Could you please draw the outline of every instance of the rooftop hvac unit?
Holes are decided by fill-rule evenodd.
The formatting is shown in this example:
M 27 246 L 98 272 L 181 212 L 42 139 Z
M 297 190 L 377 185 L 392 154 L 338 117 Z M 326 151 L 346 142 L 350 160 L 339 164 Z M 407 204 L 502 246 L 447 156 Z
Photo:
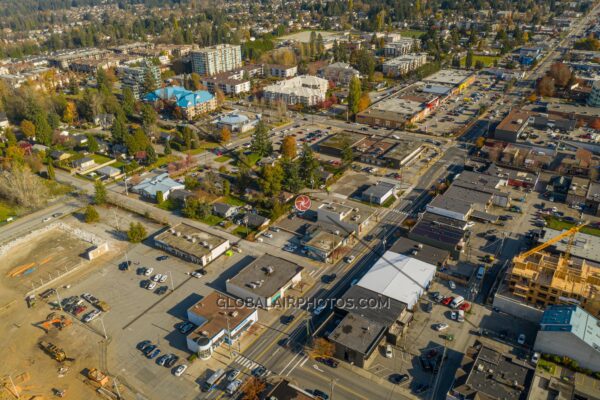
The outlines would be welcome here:
M 181 237 L 181 232 L 176 232 L 176 236 L 179 237 Z
M 420 243 L 416 246 L 420 249 L 423 249 L 423 245 L 424 244 Z
M 239 313 L 236 309 L 235 311 L 230 312 L 230 316 L 235 318 L 236 317 L 237 317 Z
M 477 367 L 477 371 L 482 372 L 484 371 L 484 365 L 482 364 L 478 364 Z
M 274 268 L 272 266 L 269 266 L 265 267 L 265 272 L 269 275 L 273 273 L 274 272 Z

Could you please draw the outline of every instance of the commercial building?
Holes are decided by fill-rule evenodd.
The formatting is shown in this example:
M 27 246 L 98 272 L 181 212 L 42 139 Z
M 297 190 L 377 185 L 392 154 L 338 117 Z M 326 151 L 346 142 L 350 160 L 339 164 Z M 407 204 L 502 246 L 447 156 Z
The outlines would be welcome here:
M 528 400 L 548 399 L 573 400 L 600 400 L 600 390 L 598 380 L 592 377 L 579 372 L 567 371 L 566 367 L 564 372 L 570 375 L 570 379 L 564 379 L 563 370 L 562 366 L 556 366 L 554 373 L 550 375 L 546 370 L 538 370 L 533 380 L 529 394 Z
M 205 266 L 225 252 L 230 248 L 230 244 L 228 240 L 213 235 L 185 223 L 180 223 L 159 234 L 154 238 L 154 242 L 157 247 L 167 252 L 175 255 L 189 262 Z
M 587 105 L 591 107 L 600 107 L 600 79 L 598 80 L 597 80 L 593 83 L 591 91 L 587 100 Z
M 341 230 L 348 234 L 354 234 L 358 237 L 368 230 L 368 225 L 372 220 L 375 211 L 370 207 L 354 202 L 349 202 L 343 203 L 339 201 L 327 201 L 322 203 L 316 203 L 317 221 L 327 224 L 335 225 Z
M 116 72 L 120 79 L 121 83 L 123 89 L 129 88 L 136 99 L 140 99 L 143 95 L 143 89 L 147 78 L 152 79 L 157 86 L 161 82 L 160 75 L 160 68 L 148 60 L 144 60 L 143 62 L 136 66 L 125 65 L 117 67 Z
M 595 107 L 579 105 L 560 103 L 550 103 L 546 106 L 548 112 L 550 115 L 559 116 L 570 119 L 579 119 L 589 123 L 600 117 L 600 107 Z
M 267 399 L 280 400 L 309 400 L 316 399 L 316 397 L 310 393 L 305 390 L 298 387 L 291 383 L 287 380 L 283 379 L 272 386 L 265 398 Z
M 589 186 L 586 196 L 585 206 L 592 214 L 597 216 L 600 215 L 600 183 L 592 181 Z
M 317 150 L 322 153 L 336 157 L 341 157 L 345 147 L 355 148 L 361 144 L 367 139 L 367 136 L 359 133 L 348 131 L 344 131 L 328 137 L 317 144 Z
M 277 102 L 281 101 L 289 105 L 301 104 L 309 107 L 314 106 L 325 100 L 326 95 L 329 85 L 327 80 L 314 76 L 306 75 L 302 75 L 290 79 L 281 81 L 274 84 L 266 86 L 263 90 L 265 99 L 269 102 Z
M 228 293 L 241 299 L 249 305 L 269 309 L 276 306 L 278 300 L 284 298 L 288 290 L 292 289 L 301 282 L 304 268 L 295 263 L 269 254 L 264 254 L 250 263 L 234 276 L 226 281 L 226 289 Z
M 430 84 L 436 84 L 453 87 L 452 94 L 457 94 L 463 91 L 473 83 L 476 81 L 476 77 L 473 73 L 463 70 L 445 69 L 440 71 L 423 79 L 423 82 Z
M 574 305 L 556 305 L 547 307 L 544 312 L 536 338 L 534 350 L 541 353 L 568 357 L 578 363 L 581 368 L 589 369 L 596 372 L 600 371 L 600 321 L 582 309 Z
M 374 357 L 371 357 L 384 337 L 386 332 L 386 326 L 380 322 L 368 319 L 359 314 L 351 312 L 347 314 L 331 333 L 327 337 L 334 345 L 334 357 L 345 361 L 362 368 L 367 368 Z
M 544 129 L 560 130 L 564 132 L 569 132 L 576 128 L 577 121 L 573 118 L 564 118 L 545 114 L 522 110 L 515 109 L 508 114 L 497 126 L 494 133 L 494 138 L 503 141 L 515 143 L 528 126 L 531 126 L 538 129 Z
M 242 66 L 241 47 L 240 45 L 220 44 L 191 52 L 192 62 L 192 71 L 202 75 L 214 75 L 219 73 L 233 70 Z
M 319 222 L 309 227 L 300 242 L 305 248 L 307 256 L 325 262 L 331 262 L 337 259 L 341 254 L 339 251 L 341 247 L 349 243 L 353 234 L 345 231 L 335 224 Z
M 261 116 L 257 115 L 255 118 L 251 119 L 247 116 L 243 114 L 234 112 L 221 117 L 216 121 L 217 128 L 221 129 L 226 128 L 232 132 L 236 132 L 243 133 L 248 131 L 254 129 L 255 125 L 260 121 Z
M 428 116 L 439 104 L 439 98 L 436 96 L 422 95 L 424 96 L 405 96 L 388 98 L 376 103 L 368 109 L 358 113 L 356 117 L 357 122 L 367 124 L 373 126 L 382 126 L 388 128 L 402 128 L 408 123 L 418 122 Z
M 526 304 L 541 308 L 556 304 L 574 304 L 579 305 L 595 316 L 600 312 L 600 265 L 573 257 L 565 258 L 562 254 L 556 255 L 541 251 L 528 255 L 519 255 L 513 258 L 512 263 L 507 272 L 506 277 L 510 294 L 515 298 Z
M 473 347 L 467 349 L 459 367 L 456 372 L 453 384 L 446 397 L 447 400 L 475 400 L 479 399 L 494 400 L 526 400 L 535 374 L 535 368 L 513 355 L 504 353 L 486 344 L 476 341 Z
M 376 204 L 380 205 L 384 204 L 387 200 L 391 198 L 395 198 L 397 188 L 395 184 L 390 183 L 388 182 L 380 181 L 376 184 L 371 186 L 364 191 L 361 195 L 362 200 L 368 202 L 372 204 Z
M 355 154 L 358 154 L 360 162 L 381 166 L 398 169 L 408 164 L 418 158 L 426 148 L 416 141 L 408 140 L 377 139 L 369 138 L 354 147 Z
M 170 86 L 158 89 L 148 94 L 144 98 L 145 101 L 153 103 L 159 108 L 166 105 L 180 110 L 182 114 L 186 119 L 190 120 L 199 115 L 215 110 L 217 107 L 217 102 L 215 97 L 207 91 L 201 90 L 195 91 L 191 91 L 179 86 Z
M 417 54 L 408 54 L 404 55 L 388 60 L 383 63 L 383 75 L 390 77 L 398 77 L 407 74 L 412 71 L 413 71 L 426 64 L 427 60 L 427 55 L 424 53 L 419 53 Z
M 141 182 L 131 188 L 131 191 L 138 194 L 147 199 L 156 200 L 157 193 L 161 192 L 164 200 L 167 200 L 171 192 L 175 190 L 184 189 L 185 185 L 176 181 L 169 177 L 168 173 L 164 173 L 154 177 L 145 179 Z
M 349 84 L 353 77 L 360 77 L 359 71 L 349 65 L 349 64 L 341 62 L 336 62 L 322 68 L 317 72 L 320 77 L 332 82 L 339 86 L 345 86 Z
M 465 230 L 466 222 L 452 218 L 446 217 L 429 212 L 424 212 L 408 234 L 409 238 L 422 243 L 445 250 L 449 251 L 453 258 L 458 258 L 465 246 L 468 239 L 468 230 Z
M 235 299 L 217 292 L 213 292 L 187 310 L 187 319 L 198 327 L 187 335 L 186 340 L 187 348 L 203 360 L 210 359 L 214 350 L 223 343 L 231 345 L 240 340 L 241 335 L 249 329 L 252 325 L 258 321 L 258 309 L 253 309 L 236 303 Z
M 443 267 L 449 259 L 450 255 L 449 251 L 438 248 L 412 240 L 406 237 L 401 237 L 396 240 L 390 249 L 392 252 L 405 255 L 434 266 Z

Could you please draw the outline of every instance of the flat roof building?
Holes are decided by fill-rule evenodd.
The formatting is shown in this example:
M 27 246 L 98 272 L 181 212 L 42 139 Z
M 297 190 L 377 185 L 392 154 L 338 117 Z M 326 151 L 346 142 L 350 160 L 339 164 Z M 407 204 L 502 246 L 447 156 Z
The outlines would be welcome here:
M 186 223 L 180 223 L 159 234 L 154 238 L 154 242 L 157 247 L 167 252 L 175 255 L 187 261 L 205 266 L 229 249 L 230 245 L 228 240 L 210 234 Z
M 198 327 L 187 335 L 186 340 L 187 348 L 205 360 L 210 358 L 214 350 L 223 343 L 232 344 L 239 340 L 242 334 L 258 321 L 258 311 L 236 303 L 235 299 L 217 292 L 212 292 L 187 310 L 187 319 Z
M 447 85 L 457 88 L 459 92 L 463 90 L 475 81 L 475 75 L 471 72 L 463 70 L 448 69 L 444 69 L 437 72 L 423 79 L 423 82 L 434 84 Z
M 326 80 L 315 76 L 307 75 L 302 75 L 296 77 L 278 82 L 272 85 L 265 86 L 263 89 L 265 99 L 269 102 L 276 102 L 281 101 L 288 105 L 302 104 L 306 106 L 314 106 L 325 100 L 326 94 L 330 83 Z
M 347 146 L 354 148 L 367 139 L 367 135 L 349 131 L 343 131 L 328 137 L 317 144 L 317 148 L 319 152 L 337 157 L 341 157 L 343 149 Z
M 368 224 L 371 222 L 371 218 L 376 211 L 372 208 L 356 202 L 325 201 L 317 205 L 317 221 L 324 223 L 338 226 L 338 229 L 343 230 L 348 234 L 354 234 L 358 236 L 362 235 L 367 229 Z
M 226 288 L 227 292 L 243 300 L 247 303 L 262 308 L 269 309 L 275 306 L 277 300 L 285 297 L 286 291 L 293 288 L 300 283 L 302 278 L 301 274 L 304 268 L 295 263 L 289 261 L 269 254 L 264 254 L 250 263 L 234 276 L 226 281 Z
M 192 67 L 193 71 L 201 75 L 213 75 L 219 73 L 233 70 L 242 66 L 241 45 L 221 44 L 213 46 L 200 49 L 200 50 L 191 52 L 192 60 Z
M 388 182 L 380 181 L 376 184 L 371 186 L 364 191 L 361 195 L 362 200 L 374 204 L 383 205 L 389 199 L 395 197 L 397 186 Z

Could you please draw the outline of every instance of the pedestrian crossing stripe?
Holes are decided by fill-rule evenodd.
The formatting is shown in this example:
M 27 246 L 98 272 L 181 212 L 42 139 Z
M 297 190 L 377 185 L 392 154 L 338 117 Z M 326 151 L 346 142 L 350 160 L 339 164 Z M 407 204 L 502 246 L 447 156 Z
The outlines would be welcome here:
M 405 211 L 400 210 L 396 209 L 391 209 L 390 211 L 394 213 L 403 215 L 407 215 L 409 214 Z
M 261 364 L 259 364 L 249 359 L 242 355 L 238 355 L 238 357 L 233 361 L 242 367 L 247 369 L 251 371 L 253 370 Z M 266 376 L 267 376 L 271 375 L 272 371 L 268 370 L 266 372 Z

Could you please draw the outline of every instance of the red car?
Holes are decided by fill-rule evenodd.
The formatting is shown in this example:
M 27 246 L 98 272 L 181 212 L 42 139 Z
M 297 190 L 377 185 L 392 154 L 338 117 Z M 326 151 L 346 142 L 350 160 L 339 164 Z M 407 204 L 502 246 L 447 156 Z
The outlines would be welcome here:
M 470 304 L 466 302 L 462 303 L 458 308 L 459 310 L 468 311 L 469 307 L 470 309 Z
M 454 297 L 447 297 L 445 298 L 440 302 L 444 305 L 448 306 L 454 299 Z

